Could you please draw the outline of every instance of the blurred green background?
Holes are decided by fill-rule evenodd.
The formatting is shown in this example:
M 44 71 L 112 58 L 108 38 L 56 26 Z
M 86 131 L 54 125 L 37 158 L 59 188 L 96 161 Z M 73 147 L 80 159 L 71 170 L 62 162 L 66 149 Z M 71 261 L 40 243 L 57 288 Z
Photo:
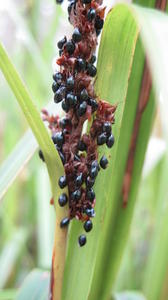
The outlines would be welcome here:
M 45 165 L 38 159 L 37 151 L 19 174 L 4 196 L 0 200 L 0 289 L 15 289 L 20 285 L 25 277 L 33 268 L 38 267 L 49 270 L 51 262 L 54 224 L 54 210 L 49 203 L 51 194 Z M 55 58 L 58 54 L 56 46 L 58 39 L 65 34 L 70 34 L 71 28 L 67 22 L 66 3 L 61 7 L 56 5 L 54 0 L 8 0 L 0 2 L 0 38 L 3 42 L 12 60 L 28 87 L 39 110 L 52 100 L 51 85 Z M 130 237 L 116 284 L 116 290 L 125 290 L 140 289 L 144 278 L 145 266 L 149 256 L 151 239 L 156 225 L 155 218 L 158 208 L 158 182 L 162 165 L 164 161 L 164 143 L 160 138 L 160 124 L 158 112 L 153 133 L 149 147 L 142 180 L 138 196 L 138 200 Z M 27 124 L 9 88 L 1 73 L 0 76 L 0 155 L 1 171 L 2 164 L 23 136 L 28 128 Z M 17 160 L 21 155 L 22 149 L 26 148 L 28 141 L 25 137 L 18 149 Z

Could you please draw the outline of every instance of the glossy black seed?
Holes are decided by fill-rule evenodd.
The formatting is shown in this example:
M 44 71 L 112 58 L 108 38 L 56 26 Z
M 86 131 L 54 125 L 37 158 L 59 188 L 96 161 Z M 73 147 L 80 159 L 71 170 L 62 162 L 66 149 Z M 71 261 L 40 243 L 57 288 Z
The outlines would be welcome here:
M 86 151 L 87 147 L 87 146 L 83 141 L 79 141 L 78 146 L 78 150 L 81 151 Z
M 70 119 L 66 117 L 64 117 L 60 119 L 59 122 L 59 126 L 63 129 L 68 125 L 72 124 L 71 123 Z
M 75 7 L 75 1 L 72 1 L 68 6 L 68 14 L 70 14 L 73 7 L 74 5 Z
M 72 200 L 76 201 L 80 200 L 81 196 L 81 191 L 79 190 L 75 190 L 71 195 Z
M 78 239 L 79 246 L 81 247 L 85 245 L 87 240 L 85 235 L 80 235 Z
M 83 4 L 87 4 L 91 3 L 91 0 L 82 0 Z
M 77 103 L 77 97 L 72 93 L 68 93 L 66 97 L 66 103 L 67 103 L 69 107 L 74 107 Z
M 68 112 L 70 108 L 68 104 L 68 102 L 67 104 L 65 100 L 63 100 L 62 103 L 62 109 L 67 113 Z
M 90 171 L 90 176 L 92 179 L 96 178 L 96 177 L 98 174 L 98 168 L 94 167 L 92 167 Z
M 102 156 L 101 160 L 100 161 L 100 166 L 104 169 L 106 169 L 108 164 L 108 158 L 107 160 L 106 156 Z
M 112 133 L 111 132 L 111 123 L 109 122 L 105 122 L 103 125 L 103 131 L 107 133 L 108 134 Z
M 58 83 L 54 81 L 52 85 L 52 89 L 54 93 L 59 89 L 59 84 Z
M 93 208 L 87 208 L 85 211 L 86 215 L 90 217 L 94 217 L 95 216 L 95 212 Z
M 78 28 L 75 28 L 73 32 L 72 37 L 73 41 L 76 43 L 80 42 L 82 39 L 82 35 L 79 30 Z
M 94 20 L 96 16 L 96 12 L 95 9 L 91 8 L 89 10 L 88 9 L 87 18 L 90 22 Z
M 55 92 L 54 97 L 54 102 L 57 103 L 61 102 L 64 98 L 65 96 L 65 87 L 61 87 Z
M 66 176 L 61 176 L 59 179 L 58 185 L 59 183 L 60 188 L 62 188 L 62 189 L 66 187 L 67 183 Z
M 95 198 L 95 193 L 93 189 L 89 189 L 86 193 L 86 196 L 88 200 L 93 201 Z
M 114 137 L 112 134 L 107 138 L 106 144 L 108 148 L 111 148 L 114 144 L 114 140 L 115 142 Z
M 97 144 L 100 145 L 104 145 L 102 144 L 106 143 L 107 138 L 105 133 L 101 133 L 103 134 L 98 135 L 97 140 Z
M 89 101 L 89 105 L 93 108 L 92 109 L 93 112 L 97 110 L 98 108 L 98 104 L 96 100 L 94 99 L 90 99 Z
M 73 41 L 69 41 L 65 44 L 66 50 L 71 56 L 74 52 L 75 50 L 75 45 Z
M 93 64 L 96 62 L 96 55 L 92 55 L 91 60 L 90 58 L 90 63 Z
M 64 165 L 66 161 L 64 154 L 60 151 L 59 152 L 59 153 L 61 160 L 63 164 Z
M 59 50 L 59 56 L 61 56 L 63 52 L 63 50 Z
M 55 81 L 59 84 L 61 84 L 63 77 L 61 73 L 59 72 L 55 72 L 57 73 L 54 73 L 53 77 L 54 81 Z
M 69 222 L 70 221 L 68 217 L 65 217 L 65 219 L 64 217 L 60 223 L 60 227 L 63 228 L 67 226 L 68 226 Z
M 100 30 L 96 29 L 96 35 L 99 36 L 101 32 L 101 28 Z
M 95 27 L 97 30 L 101 30 L 103 27 L 104 21 L 105 20 L 101 19 L 98 15 L 95 20 Z
M 44 156 L 42 150 L 40 149 L 38 153 L 40 158 L 44 163 L 45 161 Z
M 86 63 L 84 59 L 80 58 L 76 60 L 76 67 L 78 71 L 84 71 L 86 67 Z
M 97 160 L 94 160 L 91 164 L 91 168 L 92 168 L 96 167 L 98 170 L 99 172 L 100 169 L 99 164 Z
M 87 103 L 85 102 L 86 101 L 82 102 L 79 106 L 77 110 L 77 113 L 79 117 L 85 114 L 86 112 L 87 107 Z
M 63 2 L 63 0 L 56 0 L 57 5 L 58 4 L 62 4 Z
M 57 45 L 59 49 L 62 49 L 64 45 L 67 41 L 67 39 L 65 36 L 64 38 L 59 41 L 58 41 Z
M 68 201 L 68 198 L 66 194 L 64 193 L 60 195 L 58 201 L 59 205 L 62 207 L 66 205 Z
M 91 76 L 92 77 L 94 77 L 96 75 L 97 71 L 96 67 L 92 64 L 88 63 L 87 66 L 87 74 Z
M 66 86 L 68 90 L 72 90 L 74 87 L 75 82 L 73 76 L 71 76 L 67 78 L 66 82 Z
M 53 133 L 52 139 L 54 143 L 55 144 L 59 147 L 63 147 L 62 146 L 64 142 L 64 137 L 62 133 L 63 132 L 58 132 L 54 134 Z
M 74 156 L 74 160 L 77 161 L 81 162 L 80 161 L 80 156 L 76 154 Z
M 93 179 L 89 177 L 87 177 L 86 180 L 86 187 L 88 188 L 92 188 L 95 182 L 95 181 L 94 177 Z
M 86 232 L 90 232 L 92 230 L 93 226 L 93 225 L 91 220 L 87 220 L 84 224 L 84 228 Z
M 76 176 L 75 183 L 76 187 L 80 187 L 82 185 L 83 181 L 83 176 L 81 172 L 77 177 Z
M 80 100 L 83 101 L 87 101 L 88 97 L 88 93 L 86 89 L 83 89 L 80 94 Z

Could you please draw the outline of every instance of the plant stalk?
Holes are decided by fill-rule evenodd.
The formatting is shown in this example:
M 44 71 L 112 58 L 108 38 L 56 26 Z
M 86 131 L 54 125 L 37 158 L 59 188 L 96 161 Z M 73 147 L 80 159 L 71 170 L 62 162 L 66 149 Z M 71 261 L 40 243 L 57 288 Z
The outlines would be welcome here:
M 66 253 L 67 233 L 67 228 L 62 229 L 61 227 L 60 229 L 60 224 L 61 218 L 58 217 L 56 220 L 55 231 L 54 243 L 52 261 L 51 283 L 51 294 L 50 299 L 53 300 L 60 300 L 61 298 L 62 288 L 64 269 Z

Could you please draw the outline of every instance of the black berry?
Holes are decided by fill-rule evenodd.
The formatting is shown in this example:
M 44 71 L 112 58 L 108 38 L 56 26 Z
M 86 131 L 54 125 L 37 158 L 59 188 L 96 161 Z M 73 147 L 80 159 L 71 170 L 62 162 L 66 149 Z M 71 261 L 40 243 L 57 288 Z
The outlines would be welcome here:
M 82 185 L 83 181 L 83 176 L 81 172 L 77 177 L 76 176 L 75 183 L 76 187 L 80 187 Z
M 65 117 L 64 116 L 61 120 L 60 118 L 59 125 L 63 130 L 68 124 L 69 126 L 71 123 L 70 119 Z
M 66 82 L 66 86 L 68 90 L 72 90 L 74 88 L 74 84 L 75 82 L 73 76 L 71 76 L 67 78 Z
M 78 201 L 79 199 L 80 201 L 81 195 L 81 191 L 79 190 L 74 191 L 71 195 L 72 200 Z
M 59 84 L 58 83 L 54 81 L 52 85 L 52 89 L 54 93 L 59 89 Z
M 96 29 L 96 35 L 99 36 L 101 32 L 101 30 Z
M 72 36 L 73 41 L 76 43 L 80 42 L 82 40 L 82 36 L 78 28 L 75 28 L 73 33 Z
M 97 143 L 98 145 L 102 145 L 106 143 L 106 140 L 107 138 L 105 133 L 101 133 L 103 134 L 98 135 L 97 139 Z
M 80 235 L 78 239 L 79 245 L 81 247 L 85 245 L 87 240 L 86 241 L 86 236 L 84 235 Z
M 44 156 L 42 150 L 40 149 L 38 153 L 40 158 L 44 163 L 45 161 Z
M 85 211 L 86 215 L 90 217 L 94 217 L 95 216 L 95 212 L 93 208 L 87 208 Z
M 65 44 L 66 50 L 69 54 L 70 55 L 72 55 L 74 53 L 75 49 L 75 45 L 73 41 L 69 41 Z
M 54 73 L 53 77 L 54 81 L 55 81 L 59 84 L 61 84 L 63 78 L 61 73 L 59 72 L 55 72 L 57 73 Z
M 92 64 L 88 63 L 87 68 L 87 74 L 91 76 L 92 77 L 94 77 L 96 75 L 97 71 L 96 67 Z
M 115 142 L 114 137 L 112 134 L 107 138 L 106 144 L 108 148 L 111 148 L 114 144 L 114 140 Z
M 60 206 L 62 207 L 66 205 L 68 201 L 68 198 L 66 194 L 64 193 L 62 194 L 61 194 L 58 200 Z
M 99 172 L 100 169 L 99 164 L 97 160 L 94 160 L 91 164 L 91 168 L 92 168 L 96 167 Z
M 95 198 L 95 193 L 93 189 L 89 189 L 86 193 L 86 196 L 88 200 L 93 201 Z
M 65 88 L 63 87 L 61 87 L 55 92 L 54 97 L 54 102 L 57 103 L 61 102 L 64 98 L 65 96 Z
M 80 162 L 80 156 L 76 154 L 74 156 L 74 160 Z
M 75 7 L 75 1 L 72 1 L 68 6 L 68 14 L 70 14 L 73 7 L 74 5 Z
M 102 156 L 102 157 L 100 161 L 100 165 L 103 169 L 107 169 L 106 168 L 108 164 L 108 158 L 107 160 L 106 156 Z
M 67 113 L 68 112 L 70 108 L 68 104 L 64 99 L 62 102 L 62 109 Z
M 69 222 L 70 221 L 68 217 L 65 217 L 65 219 L 64 217 L 60 223 L 60 227 L 63 228 L 67 226 L 68 226 Z
M 95 20 L 95 27 L 97 30 L 101 30 L 103 27 L 104 21 L 105 20 L 101 19 L 98 15 Z
M 92 179 L 96 178 L 96 177 L 98 174 L 98 168 L 94 167 L 92 167 L 90 171 L 90 176 Z
M 86 187 L 88 188 L 92 188 L 95 182 L 95 179 L 93 178 L 87 177 L 86 180 Z
M 67 103 L 69 107 L 74 107 L 77 103 L 77 97 L 72 93 L 68 93 L 66 97 L 66 103 Z
M 58 132 L 54 134 L 53 133 L 52 139 L 54 143 L 55 144 L 59 147 L 63 147 L 62 146 L 64 142 L 64 137 L 62 133 L 63 132 Z
M 58 41 L 57 45 L 59 49 L 62 49 L 64 45 L 67 41 L 67 39 L 65 36 L 64 38 L 59 41 Z
M 62 176 L 59 178 L 59 182 L 58 183 L 61 189 L 65 188 L 67 184 L 66 176 Z
M 76 67 L 78 71 L 84 71 L 86 67 L 86 63 L 84 59 L 80 58 L 76 60 Z
M 95 9 L 91 8 L 89 10 L 88 9 L 87 18 L 90 22 L 94 20 L 96 16 L 96 12 Z
M 90 232 L 92 229 L 93 225 L 91 220 L 87 220 L 84 224 L 84 228 L 86 232 Z
M 92 108 L 92 112 L 96 111 L 98 108 L 98 104 L 96 100 L 94 99 L 89 99 L 89 103 L 88 103 Z
M 84 102 L 80 104 L 77 110 L 78 117 L 79 116 L 81 116 L 85 114 L 86 113 L 87 105 L 87 104 L 84 100 Z
M 88 93 L 86 89 L 83 89 L 80 94 L 80 100 L 83 101 L 87 101 L 88 97 Z
M 111 123 L 109 122 L 105 122 L 103 125 L 103 131 L 107 133 L 108 134 L 112 133 L 111 132 Z
M 78 146 L 78 150 L 81 151 L 86 151 L 87 147 L 87 146 L 83 141 L 79 141 Z
M 96 55 L 92 55 L 91 60 L 90 58 L 90 63 L 93 64 L 96 62 Z

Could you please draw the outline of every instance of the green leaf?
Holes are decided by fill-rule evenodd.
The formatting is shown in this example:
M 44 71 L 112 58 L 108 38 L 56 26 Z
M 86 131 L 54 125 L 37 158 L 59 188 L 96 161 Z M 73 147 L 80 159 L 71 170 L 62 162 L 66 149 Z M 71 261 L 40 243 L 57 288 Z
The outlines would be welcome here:
M 87 235 L 87 245 L 81 250 L 77 244 L 77 238 L 82 232 L 82 224 L 80 227 L 77 221 L 73 221 L 70 231 L 70 235 L 68 248 L 62 300 L 77 299 L 80 293 L 81 300 L 88 299 L 89 294 L 94 272 L 97 252 L 104 241 L 101 234 L 105 227 L 105 219 L 109 224 L 105 229 L 111 236 L 111 226 L 110 221 L 114 220 L 113 206 L 118 202 L 121 207 L 121 200 L 118 198 L 121 184 L 126 162 L 136 109 L 137 102 L 137 98 L 126 98 L 128 86 L 128 80 L 130 75 L 135 47 L 139 31 L 133 18 L 129 18 L 130 12 L 123 7 L 113 9 L 113 20 L 111 20 L 109 15 L 106 20 L 103 32 L 102 39 L 99 51 L 98 66 L 98 74 L 96 84 L 97 94 L 104 99 L 118 105 L 116 113 L 116 123 L 114 127 L 114 135 L 116 139 L 114 148 L 111 152 L 102 146 L 100 155 L 105 154 L 110 155 L 110 162 L 108 168 L 105 172 L 101 171 L 98 177 L 95 188 L 96 196 L 96 216 L 93 221 L 93 231 Z M 106 271 L 97 273 L 101 281 L 96 285 L 96 289 L 100 292 L 99 288 L 106 285 L 104 279 Z M 103 260 L 108 259 L 109 254 L 108 247 L 110 247 L 111 239 L 109 243 L 105 242 L 104 256 L 99 263 L 103 264 Z M 99 293 L 95 296 L 91 295 L 91 299 L 102 299 Z M 76 275 L 80 280 L 77 285 L 75 284 L 77 279 Z
M 96 205 L 96 217 L 94 221 L 94 230 L 88 237 L 88 244 L 85 249 L 79 250 L 76 244 L 76 238 L 82 231 L 82 227 L 78 226 L 75 220 L 71 227 L 67 256 L 67 260 L 64 281 L 63 300 L 70 298 L 75 300 L 80 293 L 82 299 L 88 299 L 93 300 L 99 299 L 103 300 L 107 299 L 118 272 L 123 252 L 128 238 L 139 184 L 147 145 L 153 121 L 155 108 L 153 93 L 149 90 L 149 100 L 147 105 L 141 116 L 134 161 L 131 185 L 128 197 L 128 204 L 126 209 L 122 208 L 123 197 L 121 193 L 123 185 L 123 181 L 128 155 L 131 138 L 134 127 L 134 122 L 139 98 L 141 94 L 141 87 L 144 68 L 144 56 L 141 43 L 137 36 L 139 32 L 139 23 L 142 27 L 141 37 L 145 48 L 149 56 L 150 64 L 154 81 L 154 85 L 157 97 L 162 91 L 164 100 L 168 99 L 166 80 L 168 77 L 166 66 L 167 52 L 167 47 L 164 47 L 165 41 L 165 25 L 167 29 L 167 21 L 168 17 L 159 12 L 135 7 L 129 7 L 125 5 L 117 5 L 110 13 L 107 17 L 104 28 L 99 52 L 98 71 L 98 77 L 96 83 L 97 92 L 100 97 L 110 101 L 112 103 L 118 103 L 114 133 L 116 140 L 115 146 L 110 155 L 111 162 L 106 174 L 99 175 L 96 185 L 97 204 Z M 167 103 L 164 102 L 163 115 L 166 122 L 167 108 Z M 80 280 L 74 290 L 77 273 Z M 103 147 L 100 154 L 108 153 Z M 163 58 L 160 64 L 160 57 Z M 106 189 L 102 192 L 102 187 Z M 159 75 L 163 73 L 163 77 Z
M 22 229 L 20 229 L 16 231 L 12 237 L 7 243 L 4 247 L 1 252 L 0 259 L 0 288 L 3 288 L 7 282 L 7 281 L 12 273 L 12 272 L 22 250 L 25 246 L 25 243 L 27 239 L 28 235 L 26 231 Z
M 125 291 L 123 292 L 114 294 L 113 298 L 111 299 L 116 300 L 146 300 L 145 296 L 141 293 L 136 291 Z
M 29 130 L 28 130 L 12 151 L 7 158 L 0 167 L 0 199 L 2 198 L 7 191 L 10 186 L 29 160 L 31 158 L 35 151 L 37 147 L 37 143 L 31 131 Z
M 17 290 L 9 289 L 10 290 L 5 289 L 7 290 L 0 290 L 0 300 L 14 300 L 14 299 L 16 296 Z
M 48 272 L 46 272 L 39 270 L 33 270 L 26 278 L 24 282 L 15 299 L 16 300 L 37 300 L 35 299 L 42 300 L 47 300 L 49 295 L 50 276 Z

